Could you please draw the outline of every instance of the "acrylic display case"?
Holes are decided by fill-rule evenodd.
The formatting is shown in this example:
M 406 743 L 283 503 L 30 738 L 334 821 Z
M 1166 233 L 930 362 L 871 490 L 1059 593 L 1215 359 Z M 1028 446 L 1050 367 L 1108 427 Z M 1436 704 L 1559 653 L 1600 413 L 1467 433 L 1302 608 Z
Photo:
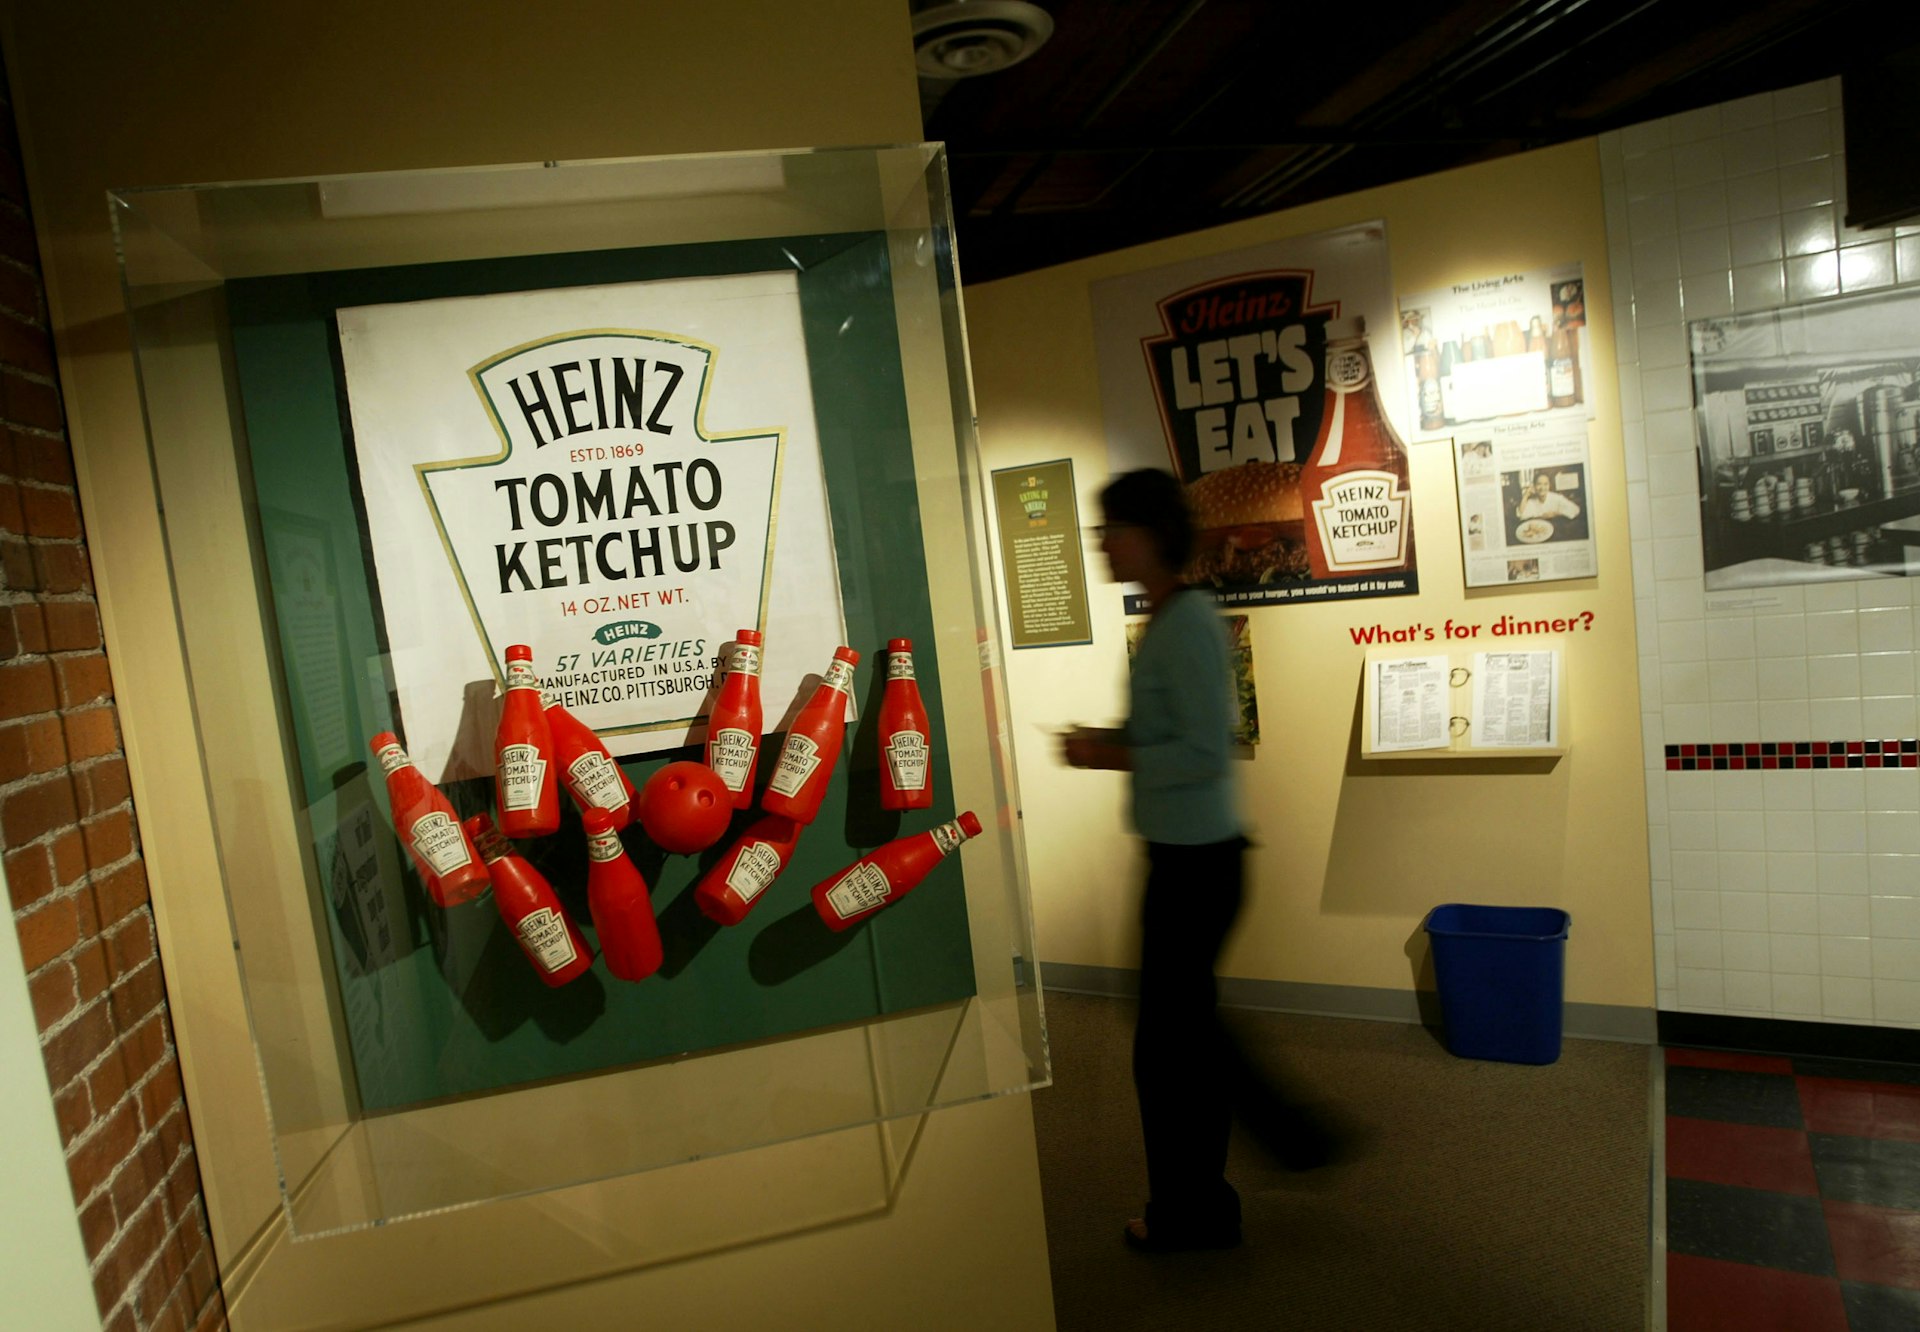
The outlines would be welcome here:
M 303 1238 L 740 1151 L 1045 1085 L 1049 1075 L 987 556 L 988 500 L 977 458 L 942 151 L 913 146 L 542 165 L 127 191 L 111 196 L 195 714 L 199 766 L 212 796 L 225 893 L 292 1235 Z M 462 817 L 494 808 L 489 752 L 504 641 L 535 638 L 509 612 L 576 567 L 582 581 L 624 570 L 620 587 L 583 588 L 608 615 L 579 629 L 611 654 L 624 637 L 681 633 L 701 663 L 749 623 L 768 629 L 764 787 L 785 726 L 827 659 L 770 669 L 784 642 L 842 641 L 862 650 L 841 765 L 791 864 L 740 924 L 722 928 L 694 909 L 693 887 L 754 816 L 699 856 L 666 855 L 635 824 L 623 843 L 650 886 L 666 960 L 646 981 L 617 980 L 602 961 L 568 985 L 542 985 L 489 894 L 449 908 L 433 904 L 397 837 L 370 737 L 397 729 Z M 586 553 L 617 517 L 583 505 L 574 546 L 490 565 L 461 557 L 461 522 L 487 523 L 486 485 L 457 497 L 433 473 L 506 463 L 517 446 L 472 348 L 513 355 L 526 344 L 486 342 L 529 311 L 550 338 L 637 338 L 624 436 L 570 393 L 608 392 L 599 373 L 517 388 L 524 417 L 553 427 L 553 473 L 585 495 L 604 446 L 639 451 L 644 410 L 661 446 L 760 439 L 772 487 L 764 534 L 733 518 L 724 536 L 751 554 L 723 597 L 706 566 L 640 564 L 645 529 L 592 566 Z M 985 826 L 906 897 L 842 933 L 824 928 L 809 889 L 890 838 L 928 830 L 971 808 Z M 910 637 L 931 731 L 934 807 L 890 815 L 880 810 L 876 727 L 889 638 Z M 666 762 L 700 757 L 699 689 L 644 716 L 615 704 L 594 714 L 636 788 Z M 519 844 L 592 939 L 580 821 L 570 807 L 557 834 Z M 688 356 L 686 415 L 668 419 L 640 401 L 641 354 Z M 678 621 L 637 598 L 679 588 Z M 534 639 L 543 673 L 568 657 Z M 796 397 L 739 403 L 785 382 Z M 810 564 L 795 553 L 816 507 Z M 357 343 L 370 319 L 386 339 Z

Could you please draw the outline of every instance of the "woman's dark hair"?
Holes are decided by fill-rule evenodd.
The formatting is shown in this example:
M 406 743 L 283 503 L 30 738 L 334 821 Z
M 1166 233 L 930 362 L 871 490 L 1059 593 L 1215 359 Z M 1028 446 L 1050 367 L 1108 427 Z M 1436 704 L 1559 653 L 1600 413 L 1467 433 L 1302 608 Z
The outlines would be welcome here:
M 1123 523 L 1140 527 L 1152 534 L 1160 559 L 1170 569 L 1177 572 L 1185 567 L 1191 555 L 1195 538 L 1195 529 L 1181 483 L 1166 471 L 1143 469 L 1122 474 L 1103 489 L 1099 498 L 1105 520 L 1109 523 Z

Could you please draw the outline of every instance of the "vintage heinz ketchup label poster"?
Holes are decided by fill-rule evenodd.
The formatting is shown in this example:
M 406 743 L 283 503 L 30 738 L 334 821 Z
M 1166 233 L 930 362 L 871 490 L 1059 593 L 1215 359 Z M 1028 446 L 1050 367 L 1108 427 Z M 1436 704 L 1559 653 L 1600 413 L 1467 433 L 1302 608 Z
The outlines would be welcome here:
M 1169 470 L 1183 481 L 1201 533 L 1187 577 L 1230 606 L 1412 594 L 1418 590 L 1412 547 L 1404 449 L 1395 467 L 1371 456 L 1383 446 L 1357 408 L 1329 415 L 1328 344 L 1362 319 L 1373 355 L 1368 398 L 1398 409 L 1404 401 L 1384 222 L 1371 222 L 1107 279 L 1090 288 L 1109 462 L 1113 473 L 1147 467 Z M 1318 545 L 1328 549 L 1345 532 L 1392 524 L 1394 557 L 1342 562 L 1311 557 L 1308 527 L 1331 506 L 1340 514 Z M 1316 466 L 1320 456 L 1341 457 L 1341 439 L 1316 452 L 1324 433 L 1349 431 L 1338 473 Z M 1378 504 L 1345 473 L 1368 467 L 1372 487 L 1390 495 Z M 1399 504 L 1399 519 L 1374 512 Z
M 435 300 L 340 310 L 340 337 L 357 459 L 402 725 L 414 760 L 434 781 L 488 773 L 506 646 L 530 644 L 541 688 L 599 734 L 615 756 L 654 752 L 700 740 L 700 719 L 734 629 L 766 631 L 765 691 L 771 699 L 789 698 L 845 638 L 796 286 L 791 274 L 749 274 Z

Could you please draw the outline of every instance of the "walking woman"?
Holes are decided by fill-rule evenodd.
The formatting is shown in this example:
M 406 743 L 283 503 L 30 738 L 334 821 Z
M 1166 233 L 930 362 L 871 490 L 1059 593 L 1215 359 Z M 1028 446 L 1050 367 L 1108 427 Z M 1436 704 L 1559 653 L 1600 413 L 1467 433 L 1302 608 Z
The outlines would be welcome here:
M 1162 1251 L 1230 1247 L 1240 1242 L 1240 1201 L 1224 1174 L 1238 1056 L 1217 1018 L 1214 965 L 1242 901 L 1244 852 L 1230 764 L 1234 705 L 1228 638 L 1211 596 L 1186 587 L 1179 578 L 1193 547 L 1194 529 L 1178 481 L 1164 472 L 1145 470 L 1123 474 L 1102 491 L 1102 548 L 1116 580 L 1144 586 L 1152 616 L 1132 662 L 1127 723 L 1117 731 L 1078 728 L 1062 739 L 1063 759 L 1075 767 L 1130 771 L 1132 821 L 1146 844 L 1148 870 L 1143 907 L 1139 1010 L 1133 1059 L 1148 1164 L 1149 1200 L 1145 1215 L 1128 1223 L 1123 1237 L 1134 1248 Z

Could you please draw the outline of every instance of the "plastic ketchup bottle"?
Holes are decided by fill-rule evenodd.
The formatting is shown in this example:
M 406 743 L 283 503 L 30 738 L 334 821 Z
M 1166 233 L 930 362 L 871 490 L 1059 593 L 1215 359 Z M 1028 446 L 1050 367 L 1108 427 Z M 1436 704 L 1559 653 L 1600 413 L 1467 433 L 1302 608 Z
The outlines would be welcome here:
M 910 638 L 891 638 L 887 650 L 887 676 L 879 716 L 881 784 L 880 795 L 882 808 L 891 811 L 930 808 L 933 796 L 928 722 L 915 677 Z
M 646 882 L 628 858 L 613 825 L 611 814 L 599 809 L 590 809 L 581 816 L 588 847 L 588 896 L 590 912 L 609 971 L 620 980 L 639 981 L 654 973 L 662 964 L 663 950 Z
M 547 880 L 499 833 L 489 817 L 483 812 L 465 820 L 463 827 L 484 861 L 493 886 L 495 906 L 546 986 L 558 987 L 587 972 L 595 954 L 573 921 L 569 918 Z
M 552 755 L 559 764 L 562 782 L 581 813 L 593 807 L 611 813 L 615 830 L 625 829 L 633 816 L 635 792 L 623 769 L 615 762 L 596 733 L 549 695 L 543 695 L 543 710 L 552 738 Z
M 507 673 L 505 698 L 495 741 L 496 790 L 501 830 L 511 838 L 529 838 L 550 835 L 559 828 L 559 811 L 553 739 L 542 705 L 538 679 L 532 664 L 532 651 L 527 645 L 511 645 L 506 650 Z
M 758 630 L 738 630 L 725 662 L 727 674 L 709 718 L 704 760 L 732 792 L 732 806 L 737 810 L 751 807 L 763 718 L 760 690 L 762 635 Z
M 819 686 L 797 716 L 787 736 L 761 804 L 764 812 L 784 816 L 804 825 L 815 819 L 844 741 L 846 703 L 860 654 L 849 646 L 839 646 Z
M 924 879 L 936 864 L 966 840 L 979 834 L 982 826 L 971 811 L 928 832 L 916 834 L 889 842 L 813 887 L 812 898 L 817 912 L 830 929 L 840 932 L 907 894 Z
M 791 819 L 767 814 L 750 826 L 735 845 L 705 875 L 695 890 L 695 903 L 706 916 L 721 925 L 733 925 L 741 922 L 776 878 L 790 864 L 802 827 Z
M 413 765 L 394 733 L 384 732 L 374 736 L 369 744 L 384 772 L 393 821 L 433 902 L 445 908 L 465 902 L 485 891 L 489 883 L 487 872 L 444 795 Z

